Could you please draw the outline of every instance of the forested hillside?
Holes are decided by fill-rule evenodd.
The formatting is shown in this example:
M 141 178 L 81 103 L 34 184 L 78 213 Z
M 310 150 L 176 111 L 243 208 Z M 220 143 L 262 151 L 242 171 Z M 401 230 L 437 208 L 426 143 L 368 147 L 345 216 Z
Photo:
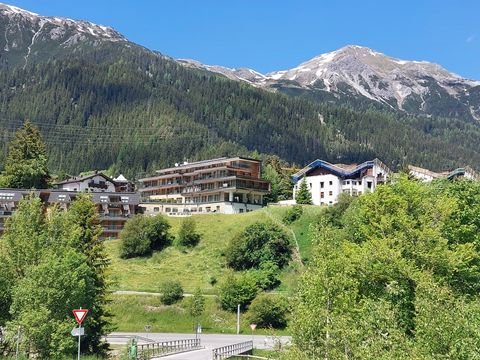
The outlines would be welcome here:
M 125 41 L 94 41 L 90 40 L 82 46 L 61 49 L 51 57 L 31 57 L 27 63 L 5 64 L 0 75 L 0 167 L 4 164 L 7 142 L 24 120 L 29 119 L 38 126 L 45 140 L 52 170 L 74 173 L 89 169 L 110 169 L 115 173 L 121 172 L 130 177 L 137 177 L 161 167 L 185 160 L 195 160 L 225 155 L 240 155 L 275 154 L 289 162 L 304 165 L 318 157 L 334 162 L 355 162 L 378 157 L 397 170 L 409 162 L 437 170 L 467 165 L 480 169 L 480 154 L 477 146 L 480 142 L 480 125 L 459 120 L 418 117 L 403 117 L 396 113 L 370 109 L 356 110 L 349 106 L 315 102 L 255 88 L 247 84 L 236 82 L 217 74 L 184 66 L 171 59 Z

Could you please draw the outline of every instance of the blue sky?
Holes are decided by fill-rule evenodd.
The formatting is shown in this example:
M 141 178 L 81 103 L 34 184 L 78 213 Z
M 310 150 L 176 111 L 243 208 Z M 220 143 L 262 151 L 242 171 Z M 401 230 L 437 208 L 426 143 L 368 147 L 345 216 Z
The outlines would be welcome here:
M 440 64 L 449 70 L 468 78 L 480 80 L 480 0 L 344 0 L 289 0 L 94 0 L 11 0 L 6 2 L 43 15 L 54 15 L 86 20 L 115 28 L 132 41 L 176 58 L 192 58 L 207 64 L 218 64 L 231 67 L 249 67 L 261 72 L 265 72 L 290 68 L 321 53 L 331 51 L 348 44 L 367 46 L 391 56 L 404 59 L 433 61 Z

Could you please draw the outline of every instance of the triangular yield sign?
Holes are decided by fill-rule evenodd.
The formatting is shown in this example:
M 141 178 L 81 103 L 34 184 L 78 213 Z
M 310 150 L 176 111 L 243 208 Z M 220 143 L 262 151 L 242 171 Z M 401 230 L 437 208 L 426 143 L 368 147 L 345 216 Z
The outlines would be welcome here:
M 88 312 L 88 309 L 74 309 L 72 311 L 75 317 L 76 321 L 80 326 L 81 324 L 85 318 Z

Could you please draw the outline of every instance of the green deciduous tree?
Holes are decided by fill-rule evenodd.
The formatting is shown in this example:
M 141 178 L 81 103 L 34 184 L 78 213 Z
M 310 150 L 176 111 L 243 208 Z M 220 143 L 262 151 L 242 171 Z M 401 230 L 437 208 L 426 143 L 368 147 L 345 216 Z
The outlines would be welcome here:
M 49 179 L 49 173 L 47 165 L 47 158 L 45 145 L 38 130 L 30 121 L 26 121 L 20 129 L 15 133 L 15 137 L 10 143 L 8 147 L 8 153 L 5 165 L 5 169 L 0 178 L 0 186 L 6 187 L 31 189 L 32 188 L 41 189 L 47 187 Z
M 105 250 L 104 241 L 99 238 L 102 232 L 95 206 L 88 194 L 80 194 L 75 200 L 69 208 L 67 213 L 68 219 L 67 226 L 69 227 L 71 236 L 71 246 L 78 251 L 86 256 L 86 263 L 91 271 L 93 284 L 93 300 L 89 310 L 88 333 L 82 338 L 83 344 L 83 349 L 91 353 L 102 355 L 106 355 L 109 346 L 102 341 L 102 336 L 112 330 L 110 318 L 111 314 L 107 311 L 108 306 L 109 284 L 107 277 L 107 270 L 110 262 Z
M 71 316 L 71 310 L 81 305 L 85 308 L 90 308 L 92 304 L 94 289 L 92 274 L 86 262 L 86 257 L 70 249 L 63 254 L 46 253 L 39 264 L 30 268 L 28 274 L 17 282 L 13 290 L 13 301 L 11 306 L 12 320 L 7 326 L 14 328 L 21 327 L 24 341 L 23 348 L 26 353 L 37 353 L 41 359 L 64 359 L 66 354 L 74 353 L 76 343 L 74 338 L 66 335 L 71 331 L 74 323 Z
M 231 240 L 225 253 L 226 255 L 227 264 L 234 269 L 241 270 L 260 267 L 262 263 L 271 262 L 275 264 L 278 268 L 282 268 L 287 265 L 292 253 L 292 246 L 288 236 L 279 226 L 272 223 L 264 223 L 258 222 L 249 226 L 238 235 Z
M 248 321 L 251 323 L 255 323 L 260 328 L 285 328 L 287 324 L 287 317 L 289 308 L 287 299 L 274 295 L 264 293 L 257 296 L 252 302 L 249 308 L 248 317 Z
M 283 161 L 277 156 L 268 156 L 263 163 L 262 177 L 270 182 L 270 192 L 264 196 L 264 203 L 274 202 L 273 203 L 283 200 L 287 200 L 292 198 L 293 188 L 293 184 L 289 172 L 283 169 L 289 167 L 287 163 Z
M 302 352 L 305 359 L 448 359 L 468 359 L 479 357 L 479 337 L 480 297 L 477 292 L 480 253 L 477 248 L 477 229 L 480 199 L 477 195 L 478 184 L 468 181 L 423 184 L 401 177 L 393 184 L 380 187 L 373 193 L 358 198 L 336 214 L 342 218 L 332 221 L 331 214 L 327 211 L 313 230 L 315 247 L 314 256 L 301 280 L 294 310 L 292 328 L 295 345 L 290 358 Z
M 183 299 L 183 289 L 179 281 L 170 280 L 165 282 L 161 284 L 159 290 L 161 294 L 160 299 L 161 303 L 165 305 L 171 305 Z
M 296 203 L 299 204 L 311 205 L 312 203 L 312 196 L 308 188 L 306 181 L 306 177 L 304 177 L 301 181 L 295 196 Z
M 14 214 L 8 219 L 1 244 L 0 258 L 2 259 L 0 285 L 5 292 L 0 298 L 0 306 L 10 315 L 0 321 L 5 322 L 8 329 L 22 328 L 21 352 L 35 354 L 41 359 L 64 359 L 75 352 L 75 340 L 67 335 L 75 323 L 71 313 L 72 309 L 82 307 L 90 309 L 89 316 L 85 323 L 87 336 L 82 339 L 84 352 L 106 355 L 107 346 L 102 343 L 101 338 L 108 330 L 108 317 L 105 310 L 107 288 L 105 271 L 108 263 L 104 254 L 103 245 L 97 236 L 100 234 L 94 205 L 87 196 L 80 196 L 71 206 L 67 212 L 55 206 L 45 210 L 40 200 L 32 196 L 20 202 Z
M 169 233 L 170 226 L 166 219 L 161 215 L 153 216 L 153 217 L 141 215 L 138 215 L 127 221 L 120 235 L 122 241 L 121 256 L 123 258 L 128 258 L 140 256 L 146 256 L 151 255 L 153 251 L 162 249 L 171 243 L 171 237 Z
M 191 217 L 187 217 L 183 219 L 178 235 L 177 244 L 180 246 L 188 247 L 192 247 L 196 246 L 199 242 L 201 238 L 200 234 L 196 232 L 196 225 L 195 220 Z
M 221 306 L 224 310 L 232 311 L 233 312 L 237 310 L 237 305 L 240 305 L 242 311 L 246 310 L 248 306 L 257 294 L 258 290 L 255 278 L 249 273 L 238 274 L 228 273 L 221 282 L 219 288 L 219 294 L 218 298 Z
M 202 294 L 200 288 L 197 288 L 193 294 L 189 299 L 189 304 L 188 306 L 189 312 L 192 317 L 194 321 L 194 328 L 196 332 L 198 328 L 198 320 L 205 310 L 205 298 Z

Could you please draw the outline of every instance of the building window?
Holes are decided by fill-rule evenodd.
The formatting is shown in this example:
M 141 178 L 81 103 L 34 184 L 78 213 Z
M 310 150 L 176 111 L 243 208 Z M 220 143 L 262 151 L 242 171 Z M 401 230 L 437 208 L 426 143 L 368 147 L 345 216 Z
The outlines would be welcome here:
M 333 181 L 329 181 L 329 185 L 332 186 L 333 185 Z
M 323 188 L 324 188 L 324 182 L 320 182 L 320 187 Z
M 309 183 L 310 189 L 312 188 L 312 183 Z
M 159 207 L 154 207 L 153 211 L 155 212 L 159 212 Z
M 367 188 L 370 189 L 372 188 L 372 183 L 373 182 L 369 181 L 367 183 Z
M 329 191 L 329 196 L 332 196 L 333 195 L 333 191 Z
M 240 214 L 241 213 L 244 213 L 244 209 L 239 209 Z
M 320 194 L 320 198 L 322 198 L 323 200 L 324 196 L 324 192 L 321 192 Z
M 346 184 L 349 185 L 350 183 L 350 181 L 346 181 Z

